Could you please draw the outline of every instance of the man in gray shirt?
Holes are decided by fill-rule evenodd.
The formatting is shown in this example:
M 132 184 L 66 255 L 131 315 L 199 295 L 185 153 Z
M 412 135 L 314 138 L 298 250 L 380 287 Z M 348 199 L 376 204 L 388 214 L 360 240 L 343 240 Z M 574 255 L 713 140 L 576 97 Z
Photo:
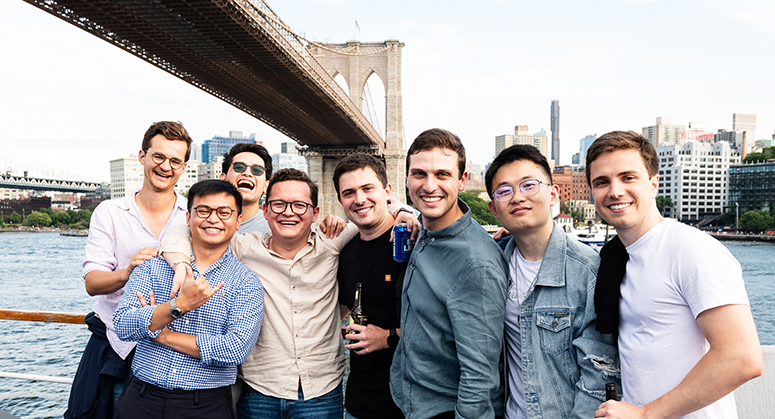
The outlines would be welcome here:
M 243 221 L 240 226 L 240 233 L 251 233 L 256 231 L 264 233 L 270 229 L 259 203 L 272 174 L 272 159 L 268 152 L 262 145 L 241 143 L 233 146 L 229 152 L 224 154 L 224 161 L 222 165 L 222 173 L 219 178 L 232 184 L 241 193 L 243 200 L 243 211 L 242 215 Z

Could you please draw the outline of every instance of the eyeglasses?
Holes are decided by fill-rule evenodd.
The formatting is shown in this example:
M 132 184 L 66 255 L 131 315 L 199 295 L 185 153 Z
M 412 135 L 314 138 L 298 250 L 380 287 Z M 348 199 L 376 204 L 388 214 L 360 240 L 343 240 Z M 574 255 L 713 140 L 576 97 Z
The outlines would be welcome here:
M 267 204 L 273 213 L 278 214 L 285 212 L 286 208 L 290 205 L 292 212 L 297 215 L 304 215 L 307 211 L 308 207 L 313 207 L 313 205 L 309 203 L 301 201 L 297 201 L 289 202 L 281 200 L 272 200 L 267 202 Z
M 169 160 L 170 167 L 175 170 L 180 169 L 185 162 L 179 158 L 173 157 L 168 157 L 162 153 L 158 152 L 151 153 L 151 158 L 154 163 L 158 165 L 162 165 L 166 160 Z
M 232 216 L 235 211 L 231 208 L 226 206 L 222 206 L 217 208 L 212 208 L 208 206 L 204 205 L 200 205 L 193 208 L 195 213 L 199 219 L 208 219 L 214 211 L 220 220 L 229 220 Z
M 535 179 L 527 179 L 518 184 L 518 188 L 524 196 L 531 196 L 538 193 L 541 184 L 548 184 L 548 183 Z M 497 201 L 505 202 L 511 199 L 514 194 L 514 187 L 510 185 L 505 185 L 496 189 L 493 193 L 493 195 Z
M 240 162 L 233 162 L 232 167 L 236 173 L 243 173 L 249 166 L 252 174 L 257 177 L 261 176 L 265 172 L 265 168 L 263 166 L 256 164 L 248 166 L 246 163 Z

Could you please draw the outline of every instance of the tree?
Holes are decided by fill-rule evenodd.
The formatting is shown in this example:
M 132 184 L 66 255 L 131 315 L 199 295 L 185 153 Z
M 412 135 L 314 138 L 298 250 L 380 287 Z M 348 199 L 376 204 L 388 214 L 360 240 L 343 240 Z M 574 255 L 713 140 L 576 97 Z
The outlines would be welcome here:
M 9 222 L 15 224 L 20 224 L 22 221 L 22 216 L 18 213 L 15 210 L 9 217 Z
M 670 197 L 661 196 L 657 196 L 656 199 L 656 204 L 660 213 L 664 215 L 664 211 L 665 207 L 673 207 L 674 205 Z
M 50 226 L 52 222 L 51 218 L 49 215 L 39 211 L 33 211 L 27 218 L 28 224 L 34 226 Z
M 71 219 L 67 212 L 61 211 L 55 211 L 51 216 L 51 221 L 52 219 L 53 224 L 58 226 L 63 224 L 65 225 L 70 223 Z
M 560 212 L 564 213 L 571 216 L 575 223 L 579 223 L 583 222 L 584 217 L 583 210 L 579 208 L 571 209 L 566 203 L 560 202 Z
M 486 201 L 478 197 L 477 191 L 468 191 L 459 193 L 459 197 L 471 208 L 473 218 L 481 225 L 494 225 L 501 226 L 500 222 L 490 211 Z
M 741 229 L 745 231 L 758 232 L 764 231 L 768 229 L 772 223 L 772 219 L 769 213 L 759 210 L 754 210 L 744 213 L 740 218 L 740 223 Z

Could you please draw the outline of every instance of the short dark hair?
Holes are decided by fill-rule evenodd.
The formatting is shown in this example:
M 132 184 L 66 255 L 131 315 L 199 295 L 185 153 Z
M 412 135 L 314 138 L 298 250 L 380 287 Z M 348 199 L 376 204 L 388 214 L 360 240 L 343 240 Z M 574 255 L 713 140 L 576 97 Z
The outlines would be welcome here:
M 244 152 L 248 152 L 256 154 L 263 160 L 265 169 L 266 179 L 270 178 L 272 174 L 272 159 L 265 147 L 259 144 L 249 143 L 238 143 L 233 146 L 228 153 L 223 153 L 224 160 L 222 164 L 222 173 L 226 174 L 231 166 L 233 159 L 236 155 Z
M 591 187 L 591 175 L 590 168 L 592 163 L 601 155 L 609 152 L 632 149 L 637 150 L 640 154 L 649 177 L 652 177 L 658 173 L 659 167 L 659 161 L 657 153 L 653 144 L 643 136 L 633 131 L 612 131 L 601 136 L 594 141 L 587 151 L 586 160 L 586 176 L 588 183 Z
M 189 160 L 191 148 L 192 140 L 187 131 L 180 122 L 164 121 L 153 123 L 144 134 L 141 148 L 145 152 L 147 152 L 151 145 L 152 138 L 160 134 L 169 140 L 186 141 L 186 146 L 185 161 Z
M 223 193 L 226 193 L 230 195 L 234 198 L 238 214 L 242 214 L 242 196 L 232 184 L 223 180 L 211 179 L 207 179 L 198 182 L 191 186 L 188 192 L 187 199 L 188 202 L 187 207 L 189 214 L 192 210 L 193 203 L 195 198 Z
M 339 185 L 339 180 L 342 175 L 349 172 L 365 168 L 371 168 L 377 176 L 383 187 L 386 187 L 388 183 L 385 164 L 375 156 L 363 153 L 354 153 L 342 159 L 337 165 L 334 171 L 333 182 L 338 196 L 340 192 Z
M 466 158 L 465 149 L 459 137 L 451 132 L 438 128 L 434 128 L 422 132 L 413 142 L 407 152 L 406 165 L 406 173 L 409 174 L 411 156 L 422 151 L 432 150 L 437 148 L 446 149 L 457 153 L 458 157 L 458 166 L 459 172 L 458 177 L 460 180 L 465 172 L 466 162 Z
M 541 154 L 537 148 L 531 145 L 513 145 L 503 150 L 492 162 L 485 175 L 485 182 L 488 194 L 491 200 L 493 197 L 493 178 L 499 169 L 506 165 L 516 161 L 529 161 L 538 165 L 544 172 L 548 179 L 550 184 L 553 184 L 551 169 L 545 156 Z
M 308 184 L 310 191 L 310 196 L 313 207 L 317 207 L 318 203 L 318 187 L 305 172 L 292 168 L 286 168 L 278 171 L 270 178 L 266 193 L 266 200 L 269 201 L 271 197 L 271 192 L 274 185 L 281 182 L 288 181 L 300 181 Z

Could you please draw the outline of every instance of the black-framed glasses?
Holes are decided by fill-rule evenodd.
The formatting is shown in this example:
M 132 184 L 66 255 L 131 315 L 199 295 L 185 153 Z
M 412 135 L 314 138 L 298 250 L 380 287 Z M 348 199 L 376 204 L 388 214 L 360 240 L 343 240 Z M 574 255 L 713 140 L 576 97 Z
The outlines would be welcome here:
M 233 170 L 237 173 L 243 173 L 249 166 L 252 174 L 257 177 L 261 176 L 266 170 L 263 166 L 256 164 L 252 165 L 248 165 L 242 162 L 233 162 L 232 165 Z
M 206 205 L 200 205 L 193 208 L 195 213 L 199 219 L 205 219 L 209 218 L 214 211 L 220 220 L 229 220 L 232 216 L 235 210 L 227 206 L 223 206 L 216 208 L 212 208 Z
M 175 170 L 180 169 L 185 162 L 177 157 L 168 157 L 164 154 L 159 152 L 152 152 L 150 155 L 153 162 L 158 165 L 162 165 L 166 160 L 169 160 L 170 167 Z
M 284 213 L 286 209 L 289 205 L 293 213 L 297 215 L 304 215 L 307 211 L 309 207 L 313 207 L 313 205 L 309 203 L 301 201 L 295 201 L 291 202 L 280 200 L 272 200 L 267 202 L 268 207 L 270 208 L 273 213 L 278 214 Z
M 528 179 L 519 183 L 518 188 L 524 196 L 531 196 L 537 194 L 541 184 L 549 184 L 537 179 Z M 497 188 L 493 193 L 494 198 L 498 201 L 503 202 L 510 200 L 514 194 L 514 186 L 509 185 L 505 185 Z

